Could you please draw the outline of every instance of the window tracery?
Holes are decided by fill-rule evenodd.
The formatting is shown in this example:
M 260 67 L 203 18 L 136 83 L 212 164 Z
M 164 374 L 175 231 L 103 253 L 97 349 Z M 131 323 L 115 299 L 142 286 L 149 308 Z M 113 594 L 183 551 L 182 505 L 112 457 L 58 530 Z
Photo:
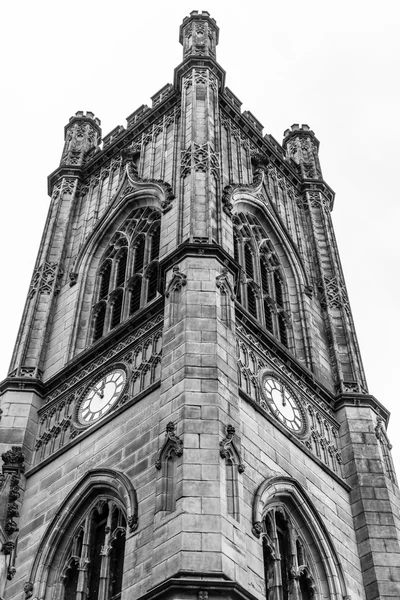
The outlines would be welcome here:
M 115 234 L 104 253 L 97 272 L 94 297 L 96 301 L 92 311 L 91 338 L 94 343 L 114 328 L 141 309 L 145 305 L 156 298 L 158 290 L 158 266 L 160 243 L 160 212 L 156 209 L 147 207 L 134 210 Z
M 113 500 L 101 497 L 89 509 L 76 527 L 69 546 L 64 556 L 60 579 L 62 584 L 61 595 L 62 600 L 78 600 L 82 598 L 89 600 L 116 600 L 121 594 L 126 529 L 126 518 L 120 506 Z
M 240 274 L 236 283 L 236 300 L 277 339 L 288 348 L 290 341 L 290 322 L 285 277 L 282 267 L 272 244 L 257 218 L 250 214 L 239 213 L 234 216 L 234 256 L 236 261 L 240 266 Z
M 306 556 L 305 545 L 300 533 L 292 521 L 283 505 L 275 505 L 270 508 L 266 514 L 264 522 L 263 545 L 266 591 L 266 600 L 310 600 L 317 597 L 317 588 L 310 565 L 310 560 Z

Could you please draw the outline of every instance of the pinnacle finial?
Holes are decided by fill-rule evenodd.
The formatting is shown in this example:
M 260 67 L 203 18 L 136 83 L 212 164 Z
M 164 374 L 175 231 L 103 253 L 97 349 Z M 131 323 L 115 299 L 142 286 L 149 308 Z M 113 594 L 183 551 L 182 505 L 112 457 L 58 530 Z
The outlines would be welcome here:
M 218 43 L 219 35 L 219 29 L 216 23 L 215 19 L 211 18 L 208 11 L 192 11 L 189 17 L 185 17 L 180 29 L 180 36 L 179 40 L 183 47 L 183 60 L 193 56 L 197 57 L 208 56 L 216 59 L 216 47 Z

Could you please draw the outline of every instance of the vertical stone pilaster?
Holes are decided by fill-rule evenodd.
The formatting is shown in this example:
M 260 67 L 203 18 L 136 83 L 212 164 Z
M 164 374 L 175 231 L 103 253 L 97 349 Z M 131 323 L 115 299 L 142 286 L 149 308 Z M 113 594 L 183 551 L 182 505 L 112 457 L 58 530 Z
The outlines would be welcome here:
M 398 495 L 396 484 L 391 481 L 386 472 L 375 429 L 377 420 L 376 414 L 371 407 L 360 404 L 351 406 L 349 402 L 336 413 L 340 424 L 340 439 L 344 471 L 351 488 L 350 499 L 353 519 L 367 600 L 387 600 L 400 597 L 400 530 L 399 511 L 394 502 Z

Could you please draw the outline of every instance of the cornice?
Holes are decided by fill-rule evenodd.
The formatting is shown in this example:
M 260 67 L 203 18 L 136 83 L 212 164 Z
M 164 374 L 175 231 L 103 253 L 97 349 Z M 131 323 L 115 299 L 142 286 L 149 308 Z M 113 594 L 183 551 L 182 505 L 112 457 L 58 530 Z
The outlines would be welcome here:
M 44 397 L 44 391 L 45 387 L 44 383 L 40 380 L 35 378 L 25 377 L 8 377 L 0 382 L 0 396 L 8 391 L 19 392 L 25 392 L 34 393 L 41 397 Z
M 255 600 L 258 598 L 249 592 L 239 584 L 231 580 L 224 572 L 206 572 L 186 571 L 182 570 L 177 572 L 168 580 L 157 586 L 138 598 L 138 600 L 168 600 L 172 598 L 180 597 L 183 591 L 185 598 L 192 598 L 197 600 L 201 597 L 206 598 L 228 598 L 238 600 Z M 207 596 L 200 596 L 201 592 L 206 592 Z
M 387 429 L 390 417 L 390 413 L 373 395 L 358 393 L 342 393 L 336 397 L 333 408 L 334 412 L 338 412 L 341 408 L 345 407 L 358 408 L 356 407 L 366 408 L 370 408 L 379 416 L 384 420 Z
M 170 269 L 186 257 L 214 257 L 232 273 L 237 276 L 238 272 L 238 266 L 234 260 L 219 244 L 213 243 L 192 242 L 186 241 L 179 245 L 176 250 L 169 254 L 164 258 L 160 260 L 160 268 L 161 278 L 165 281 L 165 272 Z
M 83 177 L 83 166 L 69 166 L 63 165 L 59 167 L 48 176 L 48 195 L 51 196 L 53 187 L 56 181 L 64 177 L 76 177 L 81 181 Z
M 217 63 L 215 59 L 210 56 L 190 56 L 177 66 L 174 71 L 174 88 L 181 91 L 181 82 L 184 75 L 186 73 L 193 68 L 209 69 L 219 78 L 221 89 L 224 89 L 226 73 L 224 69 Z

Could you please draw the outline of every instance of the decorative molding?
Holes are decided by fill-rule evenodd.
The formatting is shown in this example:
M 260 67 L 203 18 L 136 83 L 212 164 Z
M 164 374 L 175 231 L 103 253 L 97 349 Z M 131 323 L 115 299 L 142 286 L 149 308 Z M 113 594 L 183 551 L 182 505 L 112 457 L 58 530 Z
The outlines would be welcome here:
M 11 536 L 18 531 L 18 525 L 14 518 L 19 518 L 19 507 L 17 502 L 21 494 L 19 485 L 22 473 L 25 471 L 25 459 L 21 446 L 12 446 L 11 449 L 2 454 L 3 465 L 2 470 L 1 484 L 0 488 L 5 492 L 7 499 L 6 511 L 4 525 L 4 530 L 7 536 Z
M 297 397 L 301 404 L 302 408 L 308 415 L 310 426 L 307 436 L 298 441 L 335 473 L 341 475 L 341 467 L 342 461 L 337 442 L 338 436 L 339 424 L 334 421 L 333 412 L 322 399 L 317 396 L 304 381 L 297 377 L 288 364 L 281 361 L 273 354 L 271 350 L 248 332 L 243 324 L 237 323 L 236 328 L 238 335 L 237 351 L 238 363 L 239 386 L 252 400 L 258 406 L 267 414 L 271 414 L 268 404 L 263 398 L 260 389 L 259 374 L 264 367 L 276 372 L 278 376 L 283 375 L 290 382 L 297 386 Z
M 162 448 L 159 453 L 155 463 L 156 470 L 160 470 L 162 466 L 162 461 L 165 454 L 169 449 L 173 453 L 178 457 L 183 454 L 183 442 L 175 433 L 175 425 L 173 422 L 169 422 L 166 427 L 165 440 Z
M 223 267 L 220 275 L 216 275 L 216 284 L 217 288 L 224 291 L 229 294 L 231 300 L 235 300 L 235 293 L 232 285 L 229 279 L 228 274 L 229 272 L 227 267 Z
M 192 169 L 196 172 L 201 172 L 205 173 L 210 172 L 218 180 L 220 176 L 220 157 L 209 141 L 200 145 L 194 142 L 193 141 L 190 146 L 181 152 L 181 177 L 184 178 L 190 173 Z
M 166 288 L 165 295 L 168 299 L 172 291 L 179 290 L 187 284 L 187 276 L 182 272 L 180 270 L 178 265 L 173 266 L 173 274 Z
M 176 198 L 171 185 L 165 181 L 149 178 L 143 178 L 139 177 L 138 172 L 133 160 L 138 154 L 134 151 L 125 150 L 125 154 L 127 162 L 126 167 L 126 172 L 129 184 L 128 185 L 123 192 L 121 196 L 121 200 L 129 195 L 141 189 L 146 188 L 150 185 L 157 187 L 164 196 L 164 200 L 161 201 L 161 207 L 164 213 L 165 213 L 172 208 L 172 201 Z
M 238 450 L 234 441 L 235 433 L 235 428 L 230 423 L 227 427 L 226 437 L 220 442 L 220 456 L 225 459 L 229 458 L 233 455 L 237 460 L 238 473 L 243 473 L 245 469 L 245 465 L 243 464 L 240 452 Z
M 231 216 L 234 202 L 235 196 L 239 196 L 244 193 L 250 193 L 254 195 L 261 193 L 265 179 L 267 165 L 264 163 L 257 157 L 255 168 L 253 172 L 253 182 L 250 184 L 233 183 L 224 187 L 222 197 L 223 208 L 226 213 Z
M 46 261 L 36 269 L 33 275 L 31 282 L 30 289 L 28 293 L 28 297 L 31 298 L 37 293 L 42 294 L 51 294 L 53 291 L 57 294 L 60 290 L 60 280 L 63 274 L 63 270 L 59 267 L 59 263 L 52 263 Z

